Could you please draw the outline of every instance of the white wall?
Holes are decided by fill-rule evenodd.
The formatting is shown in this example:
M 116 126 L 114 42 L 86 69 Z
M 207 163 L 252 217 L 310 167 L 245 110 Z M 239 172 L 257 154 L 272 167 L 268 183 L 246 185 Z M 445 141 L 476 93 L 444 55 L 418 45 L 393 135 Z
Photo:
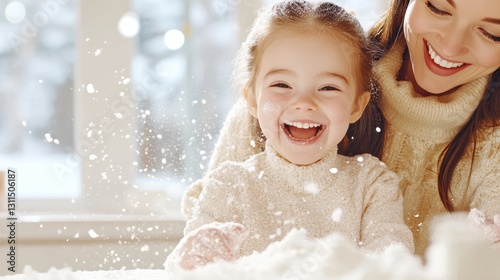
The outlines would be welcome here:
M 57 216 L 24 216 L 17 221 L 16 234 L 16 273 L 22 273 L 24 268 L 28 265 L 38 272 L 47 272 L 51 267 L 60 268 L 70 267 L 74 271 L 81 270 L 90 271 L 120 269 L 163 269 L 163 264 L 167 256 L 182 236 L 184 221 L 167 218 L 161 218 L 142 216 L 108 216 L 80 217 L 59 215 Z M 7 239 L 2 228 L 0 244 L 2 255 L 7 252 Z M 3 261 L 0 270 L 0 275 L 12 275 L 7 269 L 8 265 Z M 2 222 L 8 217 L 1 217 Z

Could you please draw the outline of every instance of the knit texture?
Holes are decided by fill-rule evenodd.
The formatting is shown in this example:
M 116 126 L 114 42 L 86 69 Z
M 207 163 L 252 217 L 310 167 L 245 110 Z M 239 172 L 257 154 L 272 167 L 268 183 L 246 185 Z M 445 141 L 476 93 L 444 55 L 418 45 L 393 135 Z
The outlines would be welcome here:
M 386 135 L 382 160 L 400 177 L 404 200 L 404 220 L 414 234 L 415 252 L 422 257 L 428 245 L 429 232 L 433 217 L 447 213 L 440 199 L 437 185 L 438 157 L 446 145 L 464 124 L 475 109 L 485 89 L 487 78 L 480 78 L 460 87 L 455 93 L 444 96 L 435 96 L 423 97 L 416 94 L 413 90 L 411 83 L 403 81 L 396 81 L 397 74 L 402 64 L 402 58 L 405 46 L 403 41 L 382 58 L 375 67 L 375 74 L 382 91 L 380 105 L 384 115 Z M 492 219 L 495 214 L 500 214 L 500 129 L 489 129 L 480 132 L 472 167 L 472 149 L 468 151 L 456 168 L 452 180 L 452 199 L 457 211 L 469 211 L 475 207 L 485 213 L 487 218 Z M 258 125 L 248 112 L 245 101 L 241 99 L 231 110 L 222 128 L 219 139 L 211 159 L 212 170 L 226 160 L 241 161 L 264 149 L 260 139 Z M 203 186 L 196 184 L 189 187 L 183 200 L 183 212 L 189 218 L 192 214 L 193 206 L 200 194 Z
M 397 45 L 375 65 L 375 75 L 382 92 L 380 106 L 385 119 L 386 141 L 382 158 L 389 168 L 397 173 L 401 180 L 400 185 L 404 198 L 404 220 L 414 233 L 415 251 L 418 255 L 423 255 L 427 246 L 433 218 L 438 215 L 447 213 L 440 199 L 437 186 L 438 160 L 440 154 L 447 144 L 467 121 L 479 103 L 486 88 L 487 77 L 479 78 L 460 87 L 454 93 L 442 96 L 423 97 L 414 92 L 411 82 L 395 80 L 401 66 L 405 46 L 404 41 Z M 471 171 L 472 153 L 471 146 L 457 167 L 452 178 L 452 201 L 458 211 L 469 211 L 473 208 L 477 208 L 484 212 L 491 219 L 493 215 L 500 212 L 500 134 L 498 130 L 491 129 L 481 132 L 481 138 L 477 144 L 473 167 Z
M 255 251 L 261 252 L 272 242 L 280 240 L 293 228 L 305 228 L 311 237 L 323 237 L 333 232 L 339 232 L 355 245 L 371 252 L 379 252 L 389 244 L 400 243 L 413 252 L 412 235 L 402 218 L 402 198 L 398 186 L 398 177 L 376 158 L 366 154 L 353 159 L 332 153 L 327 157 L 314 164 L 306 166 L 298 166 L 289 162 L 277 155 L 270 145 L 266 145 L 266 150 L 241 163 L 233 162 L 226 162 L 195 183 L 203 189 L 195 206 L 192 218 L 186 223 L 185 234 L 205 224 L 213 222 L 236 222 L 244 225 L 249 234 L 241 246 L 240 255 L 248 255 Z

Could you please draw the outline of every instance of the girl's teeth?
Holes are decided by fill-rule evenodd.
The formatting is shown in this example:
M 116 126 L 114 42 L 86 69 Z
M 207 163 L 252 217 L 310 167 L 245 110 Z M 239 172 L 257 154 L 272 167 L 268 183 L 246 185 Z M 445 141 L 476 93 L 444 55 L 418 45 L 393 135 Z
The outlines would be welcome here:
M 285 123 L 290 126 L 294 126 L 298 128 L 302 128 L 307 129 L 315 127 L 319 127 L 320 125 L 321 124 L 309 123 L 293 122 L 289 122 L 291 123 Z
M 455 68 L 463 65 L 465 63 L 456 63 L 450 62 L 444 59 L 443 59 L 438 55 L 435 52 L 432 48 L 429 43 L 427 43 L 428 49 L 429 54 L 432 60 L 437 64 L 444 68 Z

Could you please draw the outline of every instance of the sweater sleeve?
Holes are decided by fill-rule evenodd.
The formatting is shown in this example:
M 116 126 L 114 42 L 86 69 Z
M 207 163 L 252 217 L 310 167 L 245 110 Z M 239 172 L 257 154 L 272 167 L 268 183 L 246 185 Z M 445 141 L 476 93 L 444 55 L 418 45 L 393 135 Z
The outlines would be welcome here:
M 196 184 L 201 190 L 199 198 L 193 203 L 192 213 L 187 222 L 184 231 L 184 235 L 197 228 L 203 225 L 214 222 L 241 222 L 241 211 L 238 207 L 242 204 L 239 203 L 241 194 L 240 185 L 233 178 L 237 178 L 238 169 L 230 168 L 225 168 L 229 165 L 225 165 L 215 170 L 202 179 Z
M 484 179 L 481 184 L 478 188 L 476 192 L 473 200 L 471 204 L 470 208 L 476 208 L 485 214 L 485 218 L 491 221 L 494 221 L 496 215 L 500 216 L 500 169 L 498 163 L 500 159 L 497 159 L 497 164 L 492 164 L 490 165 L 495 166 Z M 500 251 L 500 241 L 498 238 L 498 232 L 495 236 L 491 236 L 488 233 L 487 235 L 492 242 L 494 242 L 493 247 Z M 496 232 L 500 231 L 500 224 L 497 223 Z
M 469 210 L 475 208 L 484 213 L 486 219 L 490 220 L 494 220 L 495 215 L 500 215 L 500 132 L 496 130 L 496 135 L 492 134 L 489 141 L 485 142 L 481 151 L 481 155 L 476 155 L 476 162 L 480 166 L 474 170 L 474 177 L 479 178 L 477 185 L 469 189 L 475 189 L 469 206 Z M 500 249 L 500 240 L 491 240 L 495 242 L 494 246 L 498 249 Z M 477 158 L 481 156 L 479 160 Z
M 193 216 L 193 209 L 198 200 L 200 195 L 203 188 L 203 179 L 200 179 L 188 186 L 183 195 L 181 202 L 181 210 L 183 214 L 188 220 L 192 218 Z
M 197 195 L 195 200 L 191 198 L 189 193 L 185 194 L 182 202 L 184 210 L 189 204 L 189 211 L 188 220 L 184 229 L 184 236 L 168 256 L 164 264 L 166 270 L 169 275 L 180 269 L 179 262 L 184 249 L 185 243 L 189 236 L 189 233 L 204 225 L 215 222 L 226 222 L 237 221 L 238 214 L 237 203 L 238 200 L 233 196 L 238 194 L 235 190 L 234 185 L 227 175 L 234 174 L 234 172 L 228 172 L 222 167 L 212 171 L 203 178 L 191 185 L 190 191 L 199 191 L 199 198 Z M 221 176 L 221 180 L 216 178 Z
M 493 135 L 492 139 L 485 143 L 480 155 L 476 155 L 474 164 L 479 165 L 473 170 L 473 175 L 477 180 L 476 186 L 472 186 L 469 190 L 475 190 L 470 201 L 469 210 L 475 208 L 479 209 L 481 212 L 485 213 L 486 218 L 493 219 L 494 215 L 500 214 L 500 135 L 497 131 L 497 135 Z
M 222 128 L 217 142 L 209 163 L 208 171 L 212 170 L 216 168 L 226 161 L 231 161 L 242 162 L 251 156 L 264 150 L 265 141 L 261 136 L 261 131 L 257 120 L 249 114 L 245 100 L 242 97 L 231 109 Z M 201 193 L 203 186 L 199 180 L 189 186 L 184 193 L 181 206 L 182 213 L 189 219 L 192 217 L 193 207 Z
M 399 180 L 396 174 L 388 169 L 383 163 L 372 157 L 370 160 L 372 168 L 365 168 L 360 174 L 360 178 L 369 185 L 365 190 L 365 195 L 364 202 L 365 206 L 362 219 L 361 232 L 361 247 L 366 250 L 372 252 L 380 252 L 387 246 L 393 244 L 399 244 L 405 246 L 410 252 L 414 252 L 413 236 L 410 230 L 404 222 L 403 217 L 403 202 L 402 195 L 399 189 Z
M 250 115 L 247 108 L 246 101 L 242 98 L 240 98 L 230 111 L 224 123 L 214 150 L 210 160 L 208 169 L 211 170 L 217 168 L 223 161 L 231 161 L 242 162 L 252 155 L 253 155 L 264 150 L 265 140 L 263 140 L 261 131 L 257 119 Z
M 470 209 L 476 208 L 485 213 L 485 214 L 488 219 L 492 219 L 495 214 L 500 214 L 500 168 L 498 168 L 498 162 L 495 168 L 488 173 L 481 182 L 481 185 L 477 187 L 477 191 L 475 193 L 471 202 Z

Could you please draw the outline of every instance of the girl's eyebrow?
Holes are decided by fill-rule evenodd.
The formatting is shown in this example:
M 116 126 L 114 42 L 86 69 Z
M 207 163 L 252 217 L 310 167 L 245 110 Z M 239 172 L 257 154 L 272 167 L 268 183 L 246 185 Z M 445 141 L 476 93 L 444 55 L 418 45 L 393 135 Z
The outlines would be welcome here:
M 267 72 L 264 76 L 264 79 L 268 77 L 269 76 L 279 74 L 285 74 L 292 75 L 296 76 L 296 73 L 290 70 L 286 69 L 271 69 L 271 70 Z
M 348 85 L 349 85 L 349 80 L 343 75 L 338 73 L 325 71 L 320 73 L 320 76 L 325 76 L 329 77 L 338 78 L 342 80 Z
M 268 78 L 268 77 L 273 75 L 282 74 L 294 76 L 298 76 L 297 75 L 294 71 L 287 69 L 272 69 L 266 73 L 263 78 L 264 79 Z M 326 71 L 323 72 L 321 72 L 318 76 L 337 78 L 338 78 L 342 80 L 348 85 L 349 85 L 349 80 L 343 75 L 338 73 Z

